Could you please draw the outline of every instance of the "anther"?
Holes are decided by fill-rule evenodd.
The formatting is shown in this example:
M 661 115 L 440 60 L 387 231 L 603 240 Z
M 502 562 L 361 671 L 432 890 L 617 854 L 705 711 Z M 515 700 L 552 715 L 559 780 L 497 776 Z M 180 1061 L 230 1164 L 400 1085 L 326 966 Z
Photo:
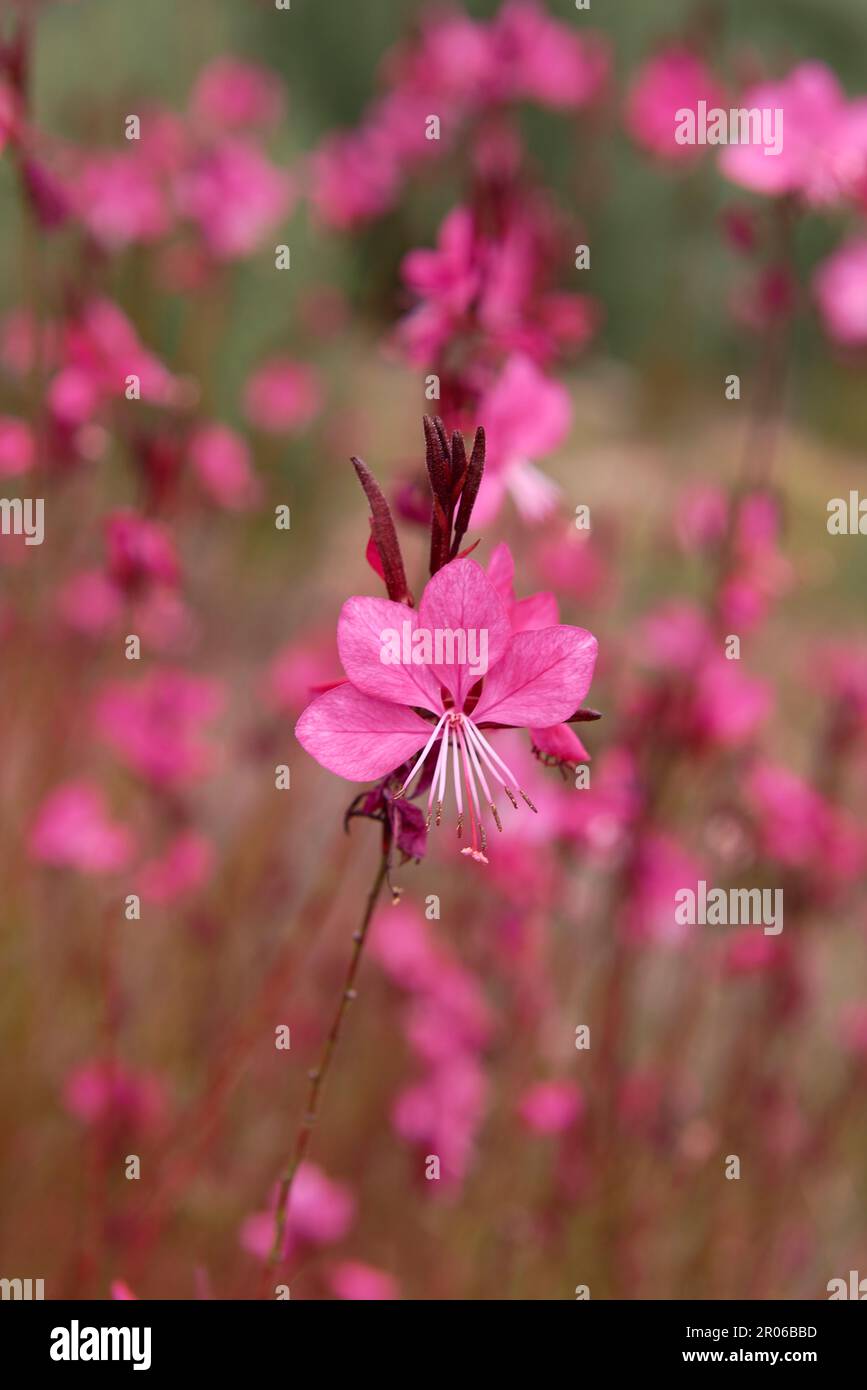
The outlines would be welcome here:
M 521 795 L 523 799 L 530 808 L 534 813 L 538 813 L 537 809 L 533 803 L 523 790 L 519 789 Z
M 490 804 L 490 809 L 497 827 L 498 831 L 502 832 L 503 829 L 497 808 L 492 801 Z
M 505 791 L 514 808 L 514 809 L 518 809 L 518 804 L 516 799 L 510 788 L 508 786 L 504 786 Z

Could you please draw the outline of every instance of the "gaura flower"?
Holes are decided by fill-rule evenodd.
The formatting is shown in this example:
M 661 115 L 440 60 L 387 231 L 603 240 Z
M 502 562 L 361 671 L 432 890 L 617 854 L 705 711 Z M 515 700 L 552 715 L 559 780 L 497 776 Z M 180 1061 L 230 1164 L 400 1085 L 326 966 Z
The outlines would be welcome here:
M 408 762 L 411 766 L 397 795 L 405 795 L 423 770 L 430 771 L 427 824 L 440 823 L 451 780 L 460 838 L 467 820 L 470 843 L 460 852 L 486 864 L 486 818 L 503 830 L 494 796 L 502 790 L 516 810 L 519 797 L 536 810 L 488 735 L 497 728 L 549 728 L 586 715 L 578 710 L 591 682 L 596 659 L 596 638 L 582 628 L 559 624 L 515 632 L 509 606 L 478 562 L 454 552 L 469 518 L 454 477 L 467 478 L 463 441 L 456 433 L 450 446 L 440 425 L 427 422 L 428 466 L 433 491 L 432 574 L 417 609 L 411 608 L 393 525 L 382 522 L 384 500 L 366 472 L 358 471 L 374 511 L 374 535 L 392 595 L 400 594 L 404 600 L 355 597 L 344 603 L 338 626 L 338 651 L 348 680 L 317 696 L 295 726 L 298 742 L 325 768 L 352 781 L 376 781 Z M 479 479 L 484 455 L 484 436 L 480 430 L 473 450 Z M 467 658 L 472 652 L 485 654 L 475 662 Z

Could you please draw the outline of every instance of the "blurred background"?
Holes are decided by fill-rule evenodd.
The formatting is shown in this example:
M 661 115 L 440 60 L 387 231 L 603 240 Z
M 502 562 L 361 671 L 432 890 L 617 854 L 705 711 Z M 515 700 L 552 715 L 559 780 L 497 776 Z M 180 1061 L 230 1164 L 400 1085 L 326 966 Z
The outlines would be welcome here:
M 24 0 L 5 6 L 0 31 L 0 492 L 45 500 L 45 544 L 0 535 L 2 910 L 0 914 L 0 1277 L 45 1278 L 47 1297 L 259 1298 L 276 1197 L 379 856 L 380 825 L 343 815 L 359 791 L 305 755 L 292 729 L 314 689 L 341 679 L 334 629 L 346 597 L 383 591 L 365 556 L 368 508 L 347 460 L 361 454 L 391 499 L 416 599 L 426 578 L 423 413 L 442 413 L 449 428 L 488 427 L 490 476 L 509 479 L 469 532 L 484 566 L 502 541 L 514 554 L 516 597 L 551 590 L 563 621 L 591 629 L 601 650 L 589 702 L 604 718 L 580 727 L 591 785 L 575 787 L 576 751 L 560 758 L 504 734 L 540 815 L 516 815 L 483 868 L 460 857 L 446 824 L 391 870 L 396 906 L 383 893 L 307 1162 L 296 1176 L 279 1274 L 294 1298 L 531 1299 L 590 1297 L 825 1298 L 828 1280 L 867 1266 L 865 1231 L 867 1039 L 864 921 L 867 670 L 862 539 L 827 531 L 828 502 L 862 486 L 867 318 L 865 12 L 857 0 L 620 4 L 579 13 L 569 0 L 434 4 L 296 0 L 282 13 L 267 0 Z M 674 148 L 670 112 L 707 94 L 741 99 L 770 82 L 786 112 L 788 184 L 776 190 L 710 151 Z M 699 881 L 785 890 L 784 932 L 676 925 L 674 892 Z M 456 209 L 473 229 L 469 249 L 442 229 Z M 444 124 L 436 149 L 422 140 L 428 107 Z

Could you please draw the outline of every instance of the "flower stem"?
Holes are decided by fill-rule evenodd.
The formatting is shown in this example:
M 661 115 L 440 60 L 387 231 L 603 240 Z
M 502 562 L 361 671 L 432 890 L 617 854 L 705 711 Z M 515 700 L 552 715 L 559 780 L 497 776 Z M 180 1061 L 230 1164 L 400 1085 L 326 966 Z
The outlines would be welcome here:
M 389 868 L 389 853 L 386 845 L 378 870 L 367 899 L 361 923 L 353 936 L 353 948 L 339 1002 L 317 1065 L 309 1074 L 310 1083 L 305 1112 L 297 1132 L 292 1157 L 281 1179 L 275 1213 L 274 1239 L 266 1267 L 273 1267 L 279 1263 L 285 1232 L 292 1185 L 298 1169 L 305 1156 L 317 1120 L 321 1092 L 336 1049 L 348 1004 L 355 998 L 355 983 L 370 922 Z

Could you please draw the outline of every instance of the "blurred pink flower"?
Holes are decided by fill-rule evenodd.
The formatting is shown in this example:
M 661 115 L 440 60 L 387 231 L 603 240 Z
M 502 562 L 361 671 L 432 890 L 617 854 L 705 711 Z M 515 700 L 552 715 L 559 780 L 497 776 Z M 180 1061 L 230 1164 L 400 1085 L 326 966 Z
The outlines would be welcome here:
M 641 837 L 635 849 L 629 875 L 630 897 L 625 909 L 624 924 L 627 937 L 635 942 L 647 942 L 667 946 L 681 946 L 690 933 L 698 929 L 679 924 L 675 919 L 675 894 L 682 889 L 696 890 L 703 871 L 696 859 L 669 831 L 652 830 Z
M 567 110 L 574 110 L 596 99 L 608 75 L 609 61 L 606 48 L 596 34 L 579 35 L 572 26 L 552 17 L 536 0 L 507 0 L 494 23 L 492 30 L 497 62 L 502 68 L 509 97 L 534 100 L 545 106 Z
M 480 723 L 542 728 L 571 719 L 589 687 L 596 658 L 596 640 L 586 630 L 562 625 L 513 634 L 507 611 L 495 587 L 474 560 L 455 559 L 439 570 L 427 584 L 417 611 L 387 599 L 353 597 L 344 605 L 338 625 L 338 649 L 349 681 L 317 697 L 301 716 L 295 731 L 301 745 L 327 769 L 354 781 L 377 781 L 422 751 L 405 782 L 406 790 L 439 742 L 428 802 L 429 815 L 440 814 L 451 769 L 460 830 L 466 808 L 472 842 L 461 851 L 487 864 L 479 789 L 497 822 L 488 780 L 503 788 L 514 806 L 523 794 L 514 776 L 480 730 Z M 472 691 L 478 679 L 455 649 L 424 665 L 401 653 L 399 662 L 383 661 L 383 632 L 430 634 L 467 631 L 487 634 L 484 685 L 477 699 Z M 415 707 L 429 711 L 434 720 L 421 719 Z M 452 703 L 444 704 L 443 685 L 449 692 Z
M 676 140 L 677 112 L 682 109 L 696 110 L 699 100 L 705 100 L 709 109 L 725 105 L 725 95 L 720 85 L 701 57 L 686 47 L 675 44 L 664 49 L 647 60 L 634 77 L 628 96 L 625 117 L 627 129 L 637 144 L 661 160 L 682 163 L 694 162 L 706 152 L 706 147 L 699 144 L 679 144 Z
M 31 426 L 24 421 L 4 414 L 0 419 L 0 477 L 18 476 L 30 471 L 36 460 L 36 442 Z
M 179 176 L 176 192 L 181 212 L 197 224 L 206 245 L 217 260 L 231 260 L 252 255 L 288 216 L 293 204 L 295 185 L 289 174 L 275 167 L 255 145 L 239 137 L 227 137 L 211 149 L 200 152 L 189 167 Z
M 140 515 L 130 509 L 114 511 L 104 523 L 107 551 L 107 568 L 111 579 L 124 590 L 137 591 L 149 583 L 176 584 L 179 578 L 180 566 L 172 536 L 165 525 Z
M 383 1271 L 357 1261 L 347 1261 L 335 1267 L 330 1276 L 331 1287 L 337 1297 L 344 1300 L 365 1301 L 390 1301 L 399 1299 L 400 1295 L 395 1279 Z
M 73 630 L 90 637 L 99 637 L 109 631 L 118 623 L 123 612 L 123 595 L 114 582 L 101 570 L 86 570 L 72 576 L 63 583 L 57 595 L 57 608 L 62 621 Z
M 64 783 L 50 792 L 40 807 L 28 838 L 28 852 L 33 859 L 55 866 L 72 868 L 86 874 L 111 873 L 124 868 L 129 862 L 133 849 L 133 839 L 128 829 L 110 819 L 103 794 L 100 789 L 84 781 Z
M 309 161 L 312 203 L 319 219 L 334 228 L 345 229 L 383 213 L 391 205 L 399 184 L 398 164 L 392 152 L 384 147 L 376 132 L 362 128 L 358 131 L 328 136 L 314 152 Z
M 185 830 L 175 836 L 159 858 L 148 861 L 139 870 L 142 897 L 147 901 L 160 905 L 170 904 L 199 889 L 210 879 L 217 861 L 213 843 L 196 830 Z
M 828 890 L 853 880 L 862 872 L 867 852 L 867 840 L 858 824 L 842 810 L 832 805 L 806 781 L 788 769 L 762 759 L 751 770 L 747 784 L 747 794 L 757 814 L 759 839 L 762 850 L 783 864 L 812 870 L 819 874 Z
M 20 105 L 18 97 L 14 90 L 5 79 L 0 79 L 0 154 L 10 139 L 14 139 L 18 133 L 20 117 Z
M 129 377 L 137 378 L 142 399 L 161 406 L 175 406 L 179 396 L 179 384 L 159 359 L 142 345 L 132 324 L 122 310 L 107 298 L 93 298 L 59 326 L 54 353 L 59 368 L 49 384 L 47 398 L 53 414 L 63 425 L 76 426 L 88 421 L 105 401 L 125 395 Z M 22 361 L 31 354 L 33 342 L 26 324 L 20 321 L 14 327 L 17 334 L 17 351 Z
M 297 716 L 317 691 L 341 683 L 342 679 L 332 641 L 317 633 L 313 633 L 308 636 L 302 635 L 280 651 L 271 663 L 265 677 L 263 694 L 268 703 L 280 710 Z
M 151 1129 L 159 1123 L 165 1111 L 166 1101 L 163 1084 L 154 1073 L 142 1071 L 135 1071 L 116 1062 L 98 1060 L 75 1067 L 67 1076 L 63 1090 L 63 1101 L 68 1112 L 78 1119 L 89 1124 L 105 1122 L 144 1131 Z
M 249 423 L 256 428 L 276 435 L 289 434 L 305 429 L 321 410 L 322 394 L 318 377 L 313 369 L 288 357 L 275 357 L 259 365 L 248 379 L 244 389 L 244 412 Z
M 783 948 L 779 939 L 757 932 L 751 927 L 734 933 L 731 938 L 725 942 L 724 957 L 724 969 L 732 976 L 745 976 L 771 969 L 778 965 L 783 957 Z
M 221 686 L 215 681 L 173 670 L 156 670 L 141 677 L 134 683 L 112 683 L 104 687 L 95 704 L 94 717 L 98 735 L 112 746 L 123 763 L 157 785 L 174 786 L 204 776 L 216 768 L 216 749 L 205 739 L 203 727 L 217 716 L 222 705 Z
M 116 1279 L 111 1281 L 110 1288 L 110 1296 L 112 1300 L 125 1301 L 137 1301 L 137 1296 L 132 1291 L 127 1283 L 121 1280 Z
M 202 424 L 193 433 L 189 442 L 189 459 L 194 473 L 211 499 L 226 510 L 237 511 L 249 509 L 259 501 L 262 493 L 261 484 L 254 471 L 251 452 L 247 442 L 235 431 L 224 424 Z
M 579 1087 L 573 1082 L 561 1080 L 536 1083 L 525 1092 L 519 1103 L 519 1113 L 526 1126 L 538 1134 L 548 1135 L 563 1132 L 573 1126 L 583 1113 L 584 1101 Z
M 441 225 L 435 250 L 415 249 L 405 256 L 401 267 L 403 278 L 408 287 L 423 302 L 400 323 L 399 336 L 411 361 L 418 363 L 434 360 L 481 288 L 480 271 L 473 217 L 468 207 L 458 206 L 451 210 Z
M 380 963 L 391 980 L 401 988 L 409 992 L 425 990 L 436 975 L 440 956 L 431 931 L 418 910 L 405 903 L 399 902 L 390 909 L 378 912 L 374 918 L 370 936 L 370 955 Z
M 517 353 L 509 358 L 495 383 L 482 397 L 476 414 L 485 421 L 487 440 L 486 469 L 474 512 L 476 525 L 489 523 L 499 511 L 506 491 L 510 492 L 521 515 L 529 520 L 539 520 L 553 511 L 560 488 L 534 466 L 533 461 L 554 451 L 568 434 L 572 412 L 569 396 L 564 387 L 544 375 L 529 357 Z
M 300 1247 L 334 1244 L 341 1240 L 351 1227 L 355 1218 L 355 1202 L 348 1188 L 343 1184 L 330 1179 L 320 1168 L 306 1160 L 299 1166 L 291 1187 L 282 1255 L 284 1259 Z M 271 1209 L 248 1217 L 241 1227 L 240 1241 L 243 1248 L 260 1259 L 266 1259 L 273 1243 L 275 1227 L 274 1204 L 278 1195 L 275 1187 Z
M 810 205 L 829 205 L 859 194 L 867 176 L 867 98 L 849 102 L 832 70 L 820 62 L 808 61 L 794 68 L 783 80 L 761 83 L 742 94 L 737 105 L 742 108 L 783 110 L 783 138 L 780 153 L 768 157 L 760 143 L 729 144 L 720 152 L 720 169 L 727 178 L 749 189 L 774 196 L 799 192 Z
M 144 154 L 133 145 L 129 152 L 89 153 L 69 186 L 74 192 L 74 211 L 97 243 L 111 253 L 135 243 L 151 243 L 166 235 L 171 225 L 167 194 Z
M 728 520 L 729 502 L 724 489 L 717 483 L 699 483 L 686 488 L 678 499 L 675 521 L 675 529 L 679 544 L 687 553 L 702 553 L 706 547 L 718 544 L 724 537 Z
M 393 1108 L 393 1120 L 397 1133 L 408 1143 L 440 1158 L 440 1181 L 426 1184 L 434 1197 L 451 1189 L 465 1178 L 474 1154 L 476 1135 L 486 1108 L 489 1084 L 479 1061 L 470 1053 L 459 1053 L 448 1061 L 432 1069 L 424 1079 L 404 1089 L 398 1097 Z
M 193 87 L 190 99 L 191 113 L 206 131 L 224 131 L 268 128 L 278 124 L 285 114 L 285 100 L 283 84 L 279 76 L 268 68 L 229 55 L 216 58 L 201 71 Z
M 867 344 L 867 238 L 859 237 L 844 243 L 820 264 L 814 275 L 813 288 L 822 320 L 829 337 L 846 347 L 861 347 Z

